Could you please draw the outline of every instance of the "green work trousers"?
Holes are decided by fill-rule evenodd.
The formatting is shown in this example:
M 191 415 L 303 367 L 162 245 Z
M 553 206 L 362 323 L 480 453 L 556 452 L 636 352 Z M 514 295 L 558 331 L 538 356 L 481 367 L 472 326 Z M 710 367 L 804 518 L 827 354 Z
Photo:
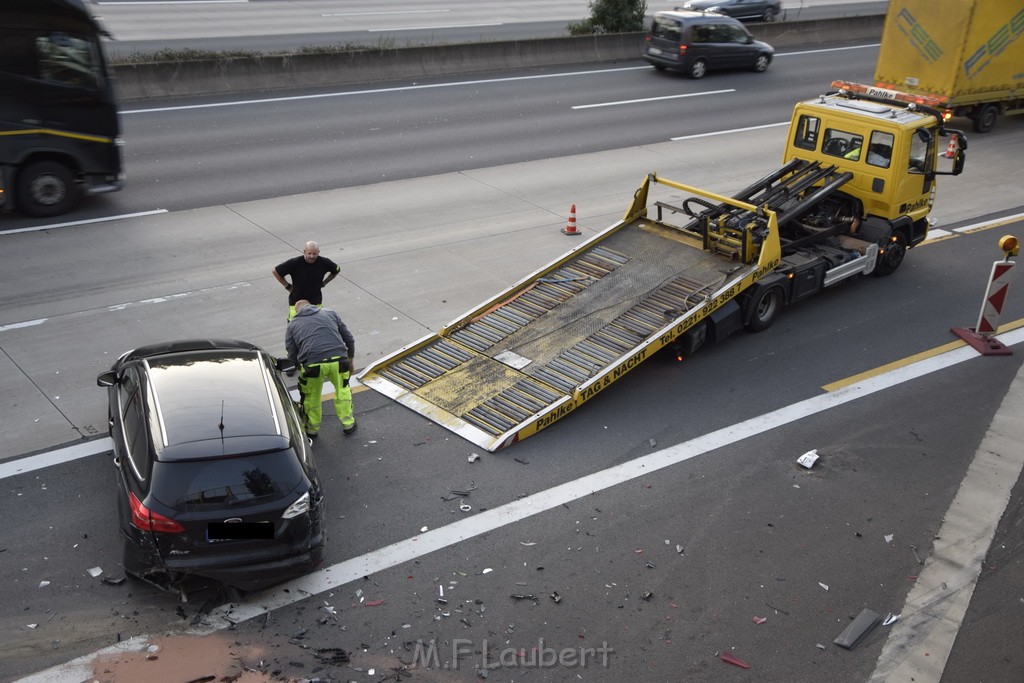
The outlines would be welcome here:
M 347 359 L 339 358 L 332 361 L 300 366 L 298 387 L 302 400 L 305 417 L 305 430 L 307 434 L 313 435 L 318 433 L 322 419 L 322 390 L 324 381 L 328 380 L 335 386 L 334 403 L 336 413 L 344 430 L 352 427 L 355 423 L 353 412 L 351 390 L 349 384 L 350 375 Z M 340 367 L 346 368 L 343 372 Z

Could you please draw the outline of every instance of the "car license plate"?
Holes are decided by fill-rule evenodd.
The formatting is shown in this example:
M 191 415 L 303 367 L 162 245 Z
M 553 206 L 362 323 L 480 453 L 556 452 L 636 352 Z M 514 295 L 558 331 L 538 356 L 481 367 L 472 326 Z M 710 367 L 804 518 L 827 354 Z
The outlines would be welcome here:
M 209 523 L 207 530 L 207 540 L 211 542 L 226 540 L 235 540 L 274 539 L 274 525 L 269 522 L 238 522 L 222 523 Z
M 662 54 L 662 50 L 660 48 L 654 47 L 649 47 L 648 50 L 648 54 L 657 55 L 658 55 Z

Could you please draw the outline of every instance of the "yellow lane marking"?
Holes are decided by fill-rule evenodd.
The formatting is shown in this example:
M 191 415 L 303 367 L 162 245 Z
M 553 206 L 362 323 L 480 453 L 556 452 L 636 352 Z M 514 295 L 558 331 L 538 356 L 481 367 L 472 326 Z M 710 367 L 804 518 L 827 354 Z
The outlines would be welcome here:
M 916 362 L 942 354 L 965 345 L 964 340 L 957 340 L 887 364 L 868 371 L 827 384 L 820 387 L 828 393 L 856 383 L 912 364 Z M 1010 331 L 1024 326 L 1024 318 L 998 326 L 996 335 Z

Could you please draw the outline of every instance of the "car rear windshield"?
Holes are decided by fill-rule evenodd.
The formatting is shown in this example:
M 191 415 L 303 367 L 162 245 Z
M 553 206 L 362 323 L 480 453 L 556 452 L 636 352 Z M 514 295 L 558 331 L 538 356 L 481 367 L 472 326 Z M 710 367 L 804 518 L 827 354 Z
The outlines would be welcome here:
M 290 449 L 260 455 L 187 462 L 154 462 L 153 481 L 153 495 L 164 504 L 183 512 L 194 512 L 237 508 L 268 503 L 285 497 L 303 481 L 303 471 L 294 453 Z

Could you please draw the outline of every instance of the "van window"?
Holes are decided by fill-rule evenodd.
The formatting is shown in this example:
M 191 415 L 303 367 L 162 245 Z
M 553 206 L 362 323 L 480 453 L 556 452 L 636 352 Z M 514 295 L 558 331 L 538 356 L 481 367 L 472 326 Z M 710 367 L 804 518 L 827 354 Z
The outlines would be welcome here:
M 749 35 L 743 27 L 734 25 L 726 27 L 728 31 L 728 42 L 739 44 L 747 44 L 750 39 Z
M 653 21 L 651 31 L 652 36 L 671 40 L 679 43 L 682 30 L 681 26 L 677 21 L 663 19 L 656 16 Z
M 816 117 L 810 116 L 805 114 L 800 116 L 797 123 L 796 130 L 793 142 L 794 146 L 803 149 L 815 151 L 817 145 L 818 133 L 820 126 L 820 119 Z

